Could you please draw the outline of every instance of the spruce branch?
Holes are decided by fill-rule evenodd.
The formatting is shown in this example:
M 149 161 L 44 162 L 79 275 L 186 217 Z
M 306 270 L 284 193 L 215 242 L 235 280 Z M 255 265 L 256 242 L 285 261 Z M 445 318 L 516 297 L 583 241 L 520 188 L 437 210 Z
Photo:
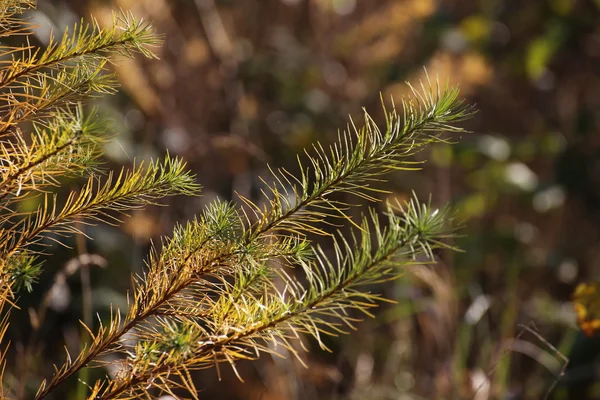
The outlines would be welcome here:
M 82 101 L 101 94 L 111 94 L 115 91 L 117 84 L 113 74 L 104 73 L 105 61 L 97 65 L 81 65 L 74 69 L 64 69 L 53 74 L 41 74 L 27 79 L 23 86 L 0 93 L 0 135 L 5 135 L 8 130 L 27 120 L 46 118 L 51 116 L 58 109 L 75 105 Z
M 373 202 L 373 195 L 382 191 L 371 185 L 379 183 L 381 175 L 393 171 L 418 169 L 420 163 L 412 161 L 410 157 L 432 143 L 444 141 L 443 133 L 459 133 L 465 131 L 454 124 L 470 117 L 474 109 L 458 99 L 458 88 L 446 87 L 443 92 L 438 82 L 434 88 L 430 82 L 427 90 L 423 84 L 421 92 L 410 86 L 414 97 L 401 100 L 401 112 L 397 112 L 395 107 L 389 112 L 384 108 L 386 119 L 385 130 L 381 130 L 365 110 L 365 125 L 359 130 L 352 121 L 351 128 L 338 134 L 338 140 L 328 150 L 318 143 L 313 146 L 312 152 L 305 151 L 308 162 L 302 162 L 298 157 L 299 179 L 283 168 L 273 172 L 274 183 L 268 185 L 264 195 L 268 203 L 262 208 L 247 199 L 243 199 L 252 210 L 253 218 L 245 217 L 249 222 L 255 220 L 253 228 L 247 231 L 249 235 L 260 235 L 264 232 L 285 231 L 294 234 L 308 233 L 327 234 L 315 226 L 332 216 L 348 219 L 344 211 L 350 205 L 329 199 L 333 193 L 345 192 Z
M 99 320 L 100 326 L 95 334 L 84 325 L 92 339 L 91 344 L 80 352 L 76 358 L 68 357 L 67 362 L 60 367 L 49 382 L 43 381 L 35 398 L 40 399 L 44 398 L 66 380 L 101 356 L 123 350 L 120 339 L 132 329 L 158 314 L 163 304 L 180 293 L 201 277 L 209 274 L 221 260 L 226 260 L 233 252 L 231 241 L 235 236 L 236 222 L 236 210 L 230 203 L 216 202 L 206 209 L 200 217 L 189 222 L 184 226 L 176 227 L 173 236 L 164 244 L 162 253 L 151 251 L 149 263 L 151 267 L 147 274 L 134 278 L 134 296 L 124 317 L 117 311 L 110 317 L 110 323 L 106 326 Z
M 181 159 L 168 157 L 164 160 L 134 165 L 132 170 L 104 175 L 96 168 L 102 152 L 100 146 L 105 140 L 106 123 L 95 119 L 94 113 L 83 115 L 81 102 L 98 95 L 114 93 L 118 84 L 114 76 L 106 71 L 112 56 L 121 55 L 129 57 L 137 53 L 152 58 L 157 56 L 150 49 L 162 41 L 148 23 L 124 12 L 114 14 L 114 25 L 109 28 L 101 28 L 94 18 L 88 25 L 82 22 L 70 30 L 65 30 L 61 39 L 50 38 L 50 43 L 44 50 L 32 45 L 29 40 L 34 27 L 22 14 L 35 6 L 35 1 L 2 0 L 0 4 L 0 38 L 23 35 L 25 39 L 23 45 L 0 44 L 0 312 L 6 303 L 12 307 L 16 292 L 23 289 L 31 290 L 41 270 L 41 255 L 48 240 L 61 243 L 64 236 L 82 233 L 75 220 L 87 225 L 103 222 L 116 223 L 131 210 L 157 203 L 163 197 L 181 194 L 195 195 L 199 187 Z M 65 177 L 86 177 L 82 190 L 72 192 L 63 200 L 53 191 Z M 42 203 L 36 211 L 30 212 L 23 207 L 24 201 L 40 195 Z M 0 342 L 8 326 L 9 309 L 0 321 Z M 4 369 L 4 350 L 0 354 L 0 382 Z M 113 314 L 111 320 L 119 322 L 119 316 Z M 4 396 L 4 388 L 0 386 L 0 397 Z M 33 130 L 30 135 L 24 130 Z
M 132 398 L 149 395 L 149 386 L 167 394 L 175 387 L 184 387 L 194 391 L 192 381 L 187 379 L 191 370 L 209 368 L 219 363 L 227 362 L 235 369 L 235 360 L 259 358 L 260 353 L 274 353 L 278 345 L 295 353 L 291 341 L 303 334 L 312 335 L 323 349 L 327 349 L 321 337 L 325 335 L 336 336 L 351 330 L 360 319 L 348 312 L 353 309 L 372 317 L 369 310 L 385 299 L 364 289 L 402 275 L 403 267 L 419 256 L 430 257 L 433 249 L 443 245 L 437 240 L 449 234 L 447 224 L 451 218 L 446 208 L 435 212 L 423 212 L 427 206 L 414 198 L 403 208 L 398 205 L 388 207 L 388 222 L 383 228 L 375 211 L 361 225 L 360 236 L 347 240 L 341 233 L 334 242 L 334 263 L 319 249 L 313 261 L 304 263 L 303 268 L 306 273 L 307 284 L 302 285 L 290 277 L 282 291 L 271 285 L 261 295 L 245 292 L 228 303 L 234 311 L 226 310 L 222 319 L 223 307 L 213 307 L 213 314 L 203 321 L 187 318 L 170 319 L 160 318 L 148 329 L 137 333 L 138 343 L 130 352 L 122 370 L 104 386 L 98 385 L 97 399 Z M 276 346 L 267 346 L 270 341 Z
M 87 224 L 100 222 L 119 223 L 118 214 L 124 214 L 130 210 L 138 209 L 147 205 L 157 204 L 157 200 L 165 196 L 180 195 L 194 195 L 199 188 L 194 181 L 194 176 L 186 171 L 186 164 L 180 159 L 167 156 L 163 162 L 151 161 L 146 168 L 143 162 L 131 170 L 122 169 L 118 176 L 110 172 L 104 181 L 97 175 L 90 176 L 79 192 L 71 192 L 60 209 L 55 195 L 45 194 L 42 206 L 30 217 L 24 219 L 0 239 L 0 257 L 8 258 L 19 249 L 26 248 L 40 241 L 44 233 L 50 231 L 60 237 L 82 232 L 71 222 L 76 218 Z
M 42 193 L 49 186 L 59 186 L 58 177 L 78 176 L 93 171 L 101 154 L 101 149 L 99 145 L 106 141 L 104 123 L 96 117 L 94 110 L 84 117 L 81 105 L 76 107 L 58 110 L 51 119 L 36 121 L 33 125 L 33 132 L 28 144 L 21 133 L 14 134 L 12 138 L 0 141 L 0 156 L 3 166 L 0 170 L 0 203 L 9 196 L 11 203 L 33 191 Z
M 27 11 L 35 7 L 35 0 L 3 0 L 0 4 L 0 38 L 10 36 L 28 34 L 30 31 L 31 25 L 22 19 L 22 14 Z
M 45 117 L 56 108 L 75 103 L 94 95 L 112 93 L 118 85 L 113 75 L 105 73 L 106 64 L 110 55 L 120 54 L 131 57 L 134 53 L 140 53 L 148 57 L 155 57 L 150 48 L 161 43 L 161 38 L 154 33 L 150 24 L 142 20 L 137 20 L 129 13 L 122 12 L 114 14 L 114 25 L 110 28 L 101 28 L 94 18 L 90 24 L 82 22 L 74 27 L 72 33 L 67 29 L 59 42 L 51 36 L 50 43 L 44 51 L 27 44 L 20 49 L 12 47 L 0 47 L 0 51 L 12 58 L 2 63 L 0 71 L 0 135 L 6 133 L 8 129 L 27 119 Z
M 132 13 L 121 12 L 113 14 L 113 26 L 109 28 L 101 28 L 96 19 L 92 18 L 91 23 L 86 23 L 82 20 L 79 24 L 74 26 L 70 35 L 68 27 L 64 32 L 62 39 L 57 41 L 52 35 L 45 50 L 33 49 L 29 46 L 23 51 L 22 57 L 13 59 L 10 65 L 3 68 L 0 74 L 0 88 L 6 87 L 28 77 L 37 78 L 42 70 L 46 75 L 49 70 L 62 70 L 66 68 L 78 68 L 84 65 L 95 65 L 106 61 L 106 55 L 116 52 L 131 57 L 134 52 L 138 52 L 149 58 L 156 58 L 155 54 L 151 51 L 151 47 L 158 46 L 163 41 L 153 31 L 150 23 L 142 20 L 136 20 Z
M 60 243 L 63 237 L 75 234 L 85 234 L 72 222 L 77 219 L 84 224 L 105 223 L 119 223 L 119 214 L 124 215 L 130 210 L 138 209 L 146 205 L 157 204 L 157 200 L 166 196 L 179 195 L 195 195 L 200 187 L 194 183 L 194 176 L 187 172 L 185 164 L 181 159 L 167 157 L 163 162 L 153 161 L 147 167 L 142 163 L 129 171 L 123 170 L 117 175 L 110 173 L 103 181 L 96 175 L 90 176 L 81 190 L 70 194 L 60 209 L 55 195 L 44 194 L 44 201 L 37 212 L 20 220 L 9 229 L 0 230 L 0 273 L 1 285 L 14 284 L 16 290 L 19 286 L 28 288 L 36 279 L 40 271 L 40 265 L 33 262 L 35 255 L 39 250 L 33 250 L 32 245 L 41 244 L 43 238 Z
M 353 308 L 367 313 L 381 296 L 361 292 L 355 288 L 395 277 L 399 272 L 390 265 L 402 265 L 398 257 L 432 256 L 432 250 L 441 244 L 445 232 L 441 223 L 447 216 L 446 212 L 431 213 L 428 207 L 410 204 L 400 218 L 390 216 L 388 228 L 381 230 L 374 214 L 371 218 L 376 233 L 370 237 L 368 223 L 361 223 L 361 240 L 347 242 L 341 237 L 336 241 L 335 263 L 330 263 L 320 250 L 311 250 L 305 238 L 308 233 L 324 233 L 314 225 L 335 216 L 350 220 L 343 212 L 348 205 L 330 199 L 331 194 L 342 192 L 353 194 L 372 201 L 379 190 L 371 185 L 381 181 L 381 175 L 394 170 L 410 170 L 419 166 L 409 159 L 427 144 L 443 140 L 442 132 L 463 132 L 452 124 L 467 118 L 472 110 L 458 100 L 458 89 L 447 88 L 442 92 L 438 85 L 437 94 L 431 88 L 402 101 L 402 110 L 386 112 L 386 127 L 382 131 L 366 113 L 364 128 L 339 135 L 339 141 L 326 151 L 318 144 L 308 156 L 310 168 L 301 163 L 299 179 L 283 169 L 273 173 L 275 181 L 264 194 L 270 199 L 262 208 L 245 199 L 253 215 L 218 202 L 199 219 L 176 231 L 174 237 L 166 242 L 161 252 L 153 252 L 148 263 L 148 273 L 135 279 L 132 299 L 125 317 L 116 313 L 109 326 L 102 325 L 92 337 L 92 344 L 73 361 L 68 360 L 48 383 L 43 383 L 36 398 L 43 398 L 76 372 L 101 356 L 112 353 L 126 355 L 121 373 L 96 385 L 92 391 L 97 398 L 113 398 L 123 395 L 147 394 L 148 387 L 158 387 L 166 393 L 180 384 L 192 390 L 187 370 L 217 366 L 221 361 L 233 364 L 237 359 L 258 357 L 259 353 L 270 350 L 260 340 L 280 341 L 291 350 L 290 340 L 301 332 L 316 335 L 341 331 L 340 324 L 352 325 L 355 321 L 346 315 L 344 310 Z M 285 268 L 274 268 L 273 261 L 282 257 L 286 266 L 301 265 L 310 283 L 306 288 L 289 275 Z M 135 349 L 129 350 L 121 340 L 129 331 L 139 339 Z M 274 282 L 275 275 L 285 282 L 284 290 L 278 290 Z M 326 324 L 325 317 L 336 317 L 340 322 Z M 379 247 L 375 251 L 368 243 L 375 238 Z M 185 344 L 184 357 L 175 342 Z

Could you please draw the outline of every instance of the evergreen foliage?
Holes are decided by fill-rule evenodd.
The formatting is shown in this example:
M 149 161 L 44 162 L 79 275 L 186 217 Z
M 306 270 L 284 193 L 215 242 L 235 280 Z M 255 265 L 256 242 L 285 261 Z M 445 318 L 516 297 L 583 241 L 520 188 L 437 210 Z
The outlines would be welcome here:
M 323 336 L 347 332 L 383 298 L 371 290 L 373 285 L 398 277 L 407 263 L 434 259 L 434 249 L 446 246 L 444 240 L 452 234 L 449 209 L 435 210 L 415 197 L 405 204 L 390 203 L 383 218 L 373 209 L 357 222 L 347 212 L 355 205 L 338 200 L 342 192 L 370 202 L 377 201 L 378 184 L 386 172 L 421 168 L 412 156 L 430 144 L 444 140 L 441 134 L 463 132 L 455 124 L 470 116 L 472 109 L 459 101 L 457 88 L 442 88 L 429 82 L 389 111 L 385 109 L 386 123 L 381 129 L 366 112 L 362 128 L 352 123 L 329 148 L 316 143 L 298 162 L 299 175 L 277 169 L 264 181 L 264 198 L 259 204 L 242 197 L 242 207 L 217 199 L 197 218 L 175 228 L 173 235 L 151 250 L 145 274 L 134 277 L 127 310 L 113 310 L 109 323 L 84 327 L 92 340 L 76 355 L 67 354 L 65 363 L 40 384 L 35 399 L 48 398 L 54 390 L 85 368 L 94 368 L 117 363 L 116 373 L 89 384 L 89 399 L 152 398 L 160 393 L 173 394 L 180 389 L 197 398 L 190 371 L 228 364 L 235 371 L 236 360 L 255 359 L 262 353 L 275 353 L 279 346 L 297 354 L 292 342 L 302 334 L 310 335 L 326 350 Z M 113 28 L 103 29 L 95 22 L 80 25 L 42 50 L 27 43 L 21 46 L 1 46 L 0 91 L 0 202 L 0 302 L 4 306 L 0 329 L 0 339 L 8 327 L 10 309 L 35 286 L 48 241 L 62 242 L 64 237 L 83 234 L 74 222 L 119 224 L 119 218 L 131 210 L 158 202 L 162 197 L 181 194 L 195 195 L 199 187 L 181 159 L 168 157 L 114 173 L 98 169 L 107 126 L 79 104 L 92 96 L 115 92 L 116 80 L 105 68 L 111 56 L 139 53 L 152 58 L 151 47 L 161 42 L 148 24 L 126 13 L 118 13 Z M 0 36 L 30 35 L 33 28 L 21 14 L 34 5 L 31 1 L 0 0 Z M 55 193 L 67 176 L 83 178 L 81 189 L 61 199 Z M 310 240 L 313 234 L 332 237 L 334 252 L 330 255 Z M 21 208 L 26 199 L 41 198 L 40 207 L 30 212 Z M 14 388 L 2 387 L 3 395 L 14 397 Z M 337 230 L 347 224 L 351 229 Z

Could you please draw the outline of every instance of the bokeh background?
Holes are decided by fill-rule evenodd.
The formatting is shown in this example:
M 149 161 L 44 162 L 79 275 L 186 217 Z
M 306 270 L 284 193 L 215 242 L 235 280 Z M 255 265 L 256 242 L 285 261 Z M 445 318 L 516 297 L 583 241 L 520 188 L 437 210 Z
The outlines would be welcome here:
M 360 121 L 363 107 L 381 121 L 380 93 L 386 101 L 409 93 L 405 82 L 418 83 L 425 75 L 460 86 L 462 96 L 480 111 L 463 126 L 473 132 L 456 139 L 457 144 L 434 146 L 421 157 L 429 160 L 422 171 L 391 175 L 388 187 L 394 197 L 409 197 L 412 190 L 436 205 L 451 203 L 463 225 L 454 243 L 462 253 L 441 253 L 437 266 L 412 266 L 402 279 L 378 288 L 398 303 L 381 306 L 376 319 L 364 321 L 352 335 L 331 339 L 332 354 L 316 350 L 304 355 L 308 370 L 293 359 L 265 358 L 239 366 L 244 384 L 225 365 L 220 383 L 214 370 L 197 374 L 202 399 L 542 399 L 563 370 L 565 374 L 548 397 L 554 399 L 600 399 L 599 372 L 600 340 L 583 336 L 577 328 L 570 295 L 578 282 L 599 279 L 600 241 L 600 0 L 196 0 L 42 0 L 32 16 L 40 26 L 36 39 L 45 44 L 51 29 L 56 32 L 92 14 L 103 24 L 111 24 L 111 11 L 121 8 L 152 21 L 166 41 L 157 51 L 161 60 L 118 60 L 114 67 L 123 88 L 118 95 L 96 100 L 100 112 L 112 121 L 116 138 L 106 149 L 107 164 L 113 167 L 169 153 L 184 157 L 204 188 L 201 198 L 167 200 L 168 207 L 137 211 L 118 229 L 102 225 L 88 229 L 95 241 L 76 240 L 71 249 L 56 249 L 33 296 L 26 300 L 19 314 L 24 323 L 11 325 L 10 334 L 17 352 L 28 333 L 28 306 L 38 307 L 46 290 L 46 320 L 36 339 L 44 343 L 44 359 L 61 361 L 64 343 L 73 350 L 82 344 L 78 319 L 91 320 L 91 313 L 106 313 L 111 303 L 123 307 L 132 272 L 140 272 L 151 241 L 169 233 L 175 223 L 192 217 L 217 196 L 235 201 L 235 192 L 256 200 L 261 176 L 268 176 L 267 164 L 294 169 L 296 154 L 315 141 L 331 143 L 350 116 Z M 95 253 L 104 267 L 96 266 L 56 278 L 74 256 Z M 74 400 L 80 393 L 75 382 L 60 395 Z M 38 365 L 39 374 L 50 375 L 52 365 Z M 84 295 L 90 286 L 93 296 Z

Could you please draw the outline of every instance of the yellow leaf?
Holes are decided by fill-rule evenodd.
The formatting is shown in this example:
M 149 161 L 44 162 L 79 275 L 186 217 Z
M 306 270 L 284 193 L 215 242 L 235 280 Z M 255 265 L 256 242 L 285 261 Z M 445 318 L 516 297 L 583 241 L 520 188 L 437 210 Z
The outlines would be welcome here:
M 577 320 L 580 327 L 587 336 L 591 336 L 600 331 L 600 282 L 596 282 L 592 283 L 582 283 L 577 286 L 573 294 L 574 305 L 577 316 Z

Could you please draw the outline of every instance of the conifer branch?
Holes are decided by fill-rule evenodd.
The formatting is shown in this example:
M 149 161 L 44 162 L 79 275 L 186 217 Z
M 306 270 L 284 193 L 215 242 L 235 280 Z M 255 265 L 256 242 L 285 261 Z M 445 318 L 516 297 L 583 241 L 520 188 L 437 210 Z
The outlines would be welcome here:
M 112 74 L 106 74 L 104 70 L 108 60 L 107 56 L 113 54 L 132 56 L 135 51 L 149 57 L 155 57 L 150 48 L 161 43 L 161 39 L 153 32 L 150 24 L 141 20 L 137 20 L 130 14 L 122 12 L 114 15 L 114 26 L 110 28 L 100 28 L 96 19 L 90 24 L 81 23 L 73 29 L 72 35 L 66 29 L 60 42 L 50 37 L 50 43 L 45 51 L 27 45 L 19 50 L 11 47 L 0 47 L 0 51 L 12 56 L 11 61 L 4 64 L 0 72 L 0 135 L 5 134 L 8 129 L 33 116 L 38 119 L 45 116 L 55 108 L 75 103 L 94 95 L 112 93 L 118 85 Z
M 55 374 L 50 383 L 42 382 L 35 399 L 42 399 L 50 393 L 63 382 L 102 355 L 120 350 L 119 340 L 132 329 L 149 318 L 157 314 L 161 306 L 169 299 L 175 296 L 191 284 L 195 278 L 207 274 L 212 266 L 202 260 L 207 256 L 200 251 L 206 247 L 228 255 L 232 253 L 230 247 L 225 245 L 235 229 L 234 208 L 229 204 L 219 202 L 208 208 L 198 220 L 190 221 L 183 227 L 176 227 L 172 238 L 165 245 L 161 254 L 151 253 L 150 264 L 162 268 L 151 268 L 147 275 L 134 279 L 134 297 L 130 304 L 126 315 L 123 319 L 118 311 L 114 313 L 108 326 L 104 326 L 101 321 L 97 333 L 93 334 L 88 327 L 88 331 L 92 337 L 92 342 L 88 348 L 82 350 L 77 358 L 68 360 Z M 211 253 L 213 263 L 219 262 L 219 257 Z M 197 265 L 204 265 L 200 269 Z
M 10 36 L 28 34 L 30 31 L 31 25 L 22 19 L 21 15 L 26 11 L 35 7 L 35 0 L 3 0 L 0 4 L 0 38 Z
M 0 245 L 0 257 L 8 258 L 17 251 L 40 241 L 43 233 L 50 231 L 59 236 L 81 233 L 71 222 L 76 218 L 87 224 L 98 222 L 121 222 L 113 213 L 123 214 L 131 210 L 154 204 L 162 197 L 174 195 L 194 195 L 199 187 L 194 182 L 194 176 L 185 171 L 186 164 L 180 159 L 167 157 L 163 163 L 151 162 L 146 169 L 143 163 L 129 171 L 124 169 L 116 176 L 111 171 L 103 183 L 97 175 L 90 176 L 80 192 L 71 192 L 59 211 L 56 196 L 45 195 L 43 204 L 34 215 L 23 220 L 12 230 L 5 234 Z
M 290 342 L 301 334 L 308 334 L 316 338 L 322 348 L 326 349 L 321 336 L 347 333 L 344 327 L 352 329 L 360 319 L 351 316 L 347 310 L 354 309 L 371 317 L 369 310 L 382 300 L 382 296 L 364 291 L 363 287 L 394 279 L 402 274 L 402 267 L 420 255 L 431 258 L 433 249 L 443 245 L 438 239 L 449 234 L 447 224 L 450 218 L 446 209 L 429 212 L 427 207 L 415 199 L 407 204 L 406 211 L 398 206 L 388 208 L 388 224 L 382 229 L 376 213 L 372 212 L 369 221 L 363 221 L 359 239 L 346 240 L 341 234 L 334 243 L 336 265 L 329 261 L 323 251 L 318 251 L 316 259 L 303 265 L 309 283 L 304 287 L 290 277 L 283 290 L 277 291 L 272 285 L 261 297 L 245 293 L 228 303 L 234 307 L 234 314 L 227 312 L 222 320 L 219 307 L 201 324 L 193 319 L 159 319 L 152 328 L 140 333 L 137 346 L 131 351 L 122 371 L 97 393 L 97 399 L 132 398 L 149 395 L 148 386 L 156 388 L 166 393 L 184 382 L 186 387 L 194 387 L 185 379 L 189 370 L 213 367 L 217 363 L 227 362 L 235 369 L 235 360 L 258 358 L 260 353 L 274 353 L 273 347 L 262 343 L 272 342 L 294 352 Z M 402 214 L 398 217 L 393 213 L 400 210 Z M 413 246 L 419 242 L 418 250 Z
M 57 109 L 71 106 L 98 94 L 113 94 L 117 85 L 114 75 L 102 72 L 106 63 L 102 63 L 98 65 L 82 65 L 72 70 L 61 70 L 54 75 L 44 74 L 28 79 L 20 88 L 0 94 L 0 136 L 5 135 L 9 128 L 16 126 L 22 122 L 33 118 L 38 119 L 49 117 Z
M 100 144 L 107 140 L 102 136 L 104 128 L 102 122 L 97 119 L 92 112 L 85 118 L 81 108 L 58 110 L 54 117 L 49 120 L 41 120 L 33 124 L 33 132 L 29 145 L 23 138 L 21 133 L 15 133 L 11 139 L 0 141 L 0 158 L 5 167 L 0 170 L 0 202 L 10 195 L 13 201 L 24 195 L 33 191 L 42 192 L 48 186 L 55 186 L 59 184 L 56 177 L 61 176 L 75 176 L 87 172 L 92 171 L 101 153 Z
M 75 218 L 86 224 L 102 222 L 115 223 L 130 210 L 157 203 L 160 198 L 177 194 L 194 195 L 199 187 L 194 181 L 194 176 L 185 170 L 185 164 L 181 159 L 168 157 L 163 161 L 137 165 L 131 170 L 105 176 L 95 169 L 101 154 L 100 144 L 104 141 L 105 124 L 91 116 L 83 117 L 80 102 L 97 95 L 114 93 L 117 85 L 114 75 L 105 71 L 111 56 L 118 54 L 130 57 L 136 52 L 150 58 L 156 57 L 150 48 L 162 42 L 148 23 L 124 12 L 114 14 L 114 26 L 102 29 L 94 18 L 90 24 L 79 23 L 71 32 L 67 29 L 59 41 L 52 37 L 45 51 L 32 45 L 29 40 L 33 25 L 24 19 L 22 13 L 35 6 L 35 1 L 2 0 L 0 4 L 0 38 L 18 35 L 26 36 L 23 45 L 0 45 L 0 157 L 0 309 L 6 304 L 13 306 L 14 293 L 24 288 L 30 291 L 40 271 L 39 254 L 45 244 L 42 239 L 60 242 L 62 237 L 83 232 L 74 224 Z M 50 189 L 59 186 L 62 178 L 84 175 L 87 179 L 80 191 L 74 191 L 62 202 Z M 42 194 L 42 203 L 35 212 L 21 210 L 22 201 Z M 0 325 L 0 342 L 8 325 L 8 312 L 4 312 Z M 26 138 L 22 130 L 33 126 L 32 139 Z M 0 350 L 0 367 L 3 362 L 5 352 Z M 118 325 L 119 315 L 112 318 Z M 3 366 L 0 370 L 0 383 L 2 379 Z M 5 393 L 0 386 L 0 396 Z
M 0 88 L 13 84 L 23 78 L 30 77 L 38 78 L 40 71 L 49 69 L 62 70 L 66 67 L 73 67 L 78 68 L 84 65 L 95 65 L 106 61 L 105 54 L 117 52 L 129 56 L 134 52 L 138 52 L 147 57 L 153 58 L 157 57 L 150 48 L 161 44 L 161 39 L 152 30 L 151 24 L 142 20 L 136 20 L 132 13 L 121 12 L 113 14 L 113 25 L 109 28 L 100 28 L 96 19 L 92 18 L 91 23 L 86 23 L 82 20 L 79 24 L 74 26 L 71 33 L 66 29 L 61 40 L 57 41 L 54 36 L 50 36 L 49 43 L 44 51 L 34 50 L 29 46 L 24 50 L 21 58 L 13 59 L 11 64 L 3 69 L 0 74 Z M 49 74 L 45 70 L 44 75 Z
M 458 89 L 446 87 L 442 92 L 438 82 L 435 88 L 429 82 L 429 90 L 422 85 L 421 92 L 411 86 L 414 98 L 401 100 L 401 115 L 394 108 L 388 113 L 384 106 L 387 124 L 383 133 L 365 110 L 365 126 L 358 130 L 352 122 L 352 128 L 339 134 L 337 142 L 326 151 L 319 143 L 313 146 L 313 153 L 305 152 L 310 165 L 308 169 L 298 157 L 300 177 L 296 177 L 284 169 L 273 172 L 274 182 L 264 194 L 268 204 L 262 209 L 247 199 L 243 199 L 250 207 L 256 220 L 252 229 L 248 230 L 249 235 L 260 235 L 264 232 L 281 230 L 297 234 L 312 233 L 325 234 L 314 225 L 324 222 L 328 216 L 336 216 L 348 219 L 344 212 L 348 205 L 328 199 L 334 193 L 345 192 L 370 201 L 376 200 L 371 194 L 382 191 L 371 185 L 379 183 L 382 174 L 397 170 L 412 170 L 420 168 L 410 157 L 432 143 L 443 141 L 441 133 L 447 132 L 456 133 L 465 131 L 454 124 L 470 117 L 474 110 L 458 99 Z
M 332 201 L 328 196 L 337 192 L 347 192 L 372 200 L 372 193 L 379 190 L 369 185 L 381 180 L 381 175 L 392 170 L 412 169 L 415 165 L 407 159 L 427 143 L 441 140 L 440 131 L 461 132 L 452 123 L 468 117 L 470 109 L 457 100 L 458 90 L 448 89 L 436 96 L 430 92 L 415 93 L 415 99 L 403 101 L 402 117 L 394 110 L 387 115 L 386 129 L 382 133 L 367 114 L 365 128 L 353 131 L 355 144 L 350 134 L 340 135 L 340 140 L 326 152 L 319 146 L 309 160 L 314 172 L 310 175 L 300 163 L 301 177 L 297 179 L 284 170 L 275 174 L 276 183 L 269 187 L 270 201 L 262 209 L 247 200 L 257 218 L 254 223 L 248 214 L 241 215 L 229 206 L 218 203 L 199 220 L 189 224 L 168 242 L 160 255 L 153 254 L 149 261 L 149 272 L 134 282 L 133 298 L 125 319 L 115 318 L 108 327 L 101 326 L 97 333 L 92 335 L 93 343 L 76 360 L 65 363 L 48 384 L 43 384 L 36 398 L 41 399 L 80 369 L 104 354 L 128 352 L 129 356 L 121 376 L 96 385 L 93 391 L 103 399 L 139 390 L 138 384 L 154 386 L 166 391 L 168 385 L 178 385 L 168 377 L 175 373 L 189 388 L 191 384 L 186 378 L 188 369 L 208 367 L 250 356 L 247 350 L 268 351 L 255 340 L 262 335 L 288 343 L 289 337 L 279 333 L 279 325 L 294 325 L 293 335 L 302 332 L 319 335 L 318 322 L 309 309 L 326 304 L 339 304 L 322 308 L 324 314 L 341 317 L 344 298 L 352 303 L 348 307 L 366 312 L 381 297 L 349 289 L 362 284 L 375 283 L 392 270 L 376 268 L 392 253 L 383 253 L 382 259 L 372 264 L 361 264 L 370 250 L 363 239 L 360 253 L 344 255 L 341 249 L 349 249 L 336 243 L 336 257 L 344 268 L 334 269 L 318 251 L 316 264 L 304 238 L 307 233 L 321 233 L 314 225 L 341 212 L 346 205 Z M 399 255 L 424 254 L 431 257 L 433 248 L 440 245 L 441 220 L 447 216 L 442 212 L 437 219 L 424 207 L 420 215 L 411 204 L 403 219 L 406 228 L 411 220 L 421 236 L 408 235 L 397 219 L 385 232 L 375 230 L 379 245 Z M 285 263 L 303 265 L 312 285 L 305 289 L 287 274 L 284 268 L 276 271 L 269 262 L 282 253 L 291 258 Z M 179 327 L 196 341 L 187 348 L 185 358 L 167 347 Z M 125 349 L 119 339 L 134 328 L 139 340 L 135 351 Z M 287 286 L 283 292 L 277 291 L 272 282 L 273 273 L 282 277 Z M 344 271 L 348 262 L 354 263 L 350 274 Z M 390 247 L 402 232 L 403 240 Z M 344 318 L 343 323 L 352 323 L 352 319 Z M 316 268 L 323 272 L 307 272 Z M 257 315 L 261 320 L 248 319 Z

